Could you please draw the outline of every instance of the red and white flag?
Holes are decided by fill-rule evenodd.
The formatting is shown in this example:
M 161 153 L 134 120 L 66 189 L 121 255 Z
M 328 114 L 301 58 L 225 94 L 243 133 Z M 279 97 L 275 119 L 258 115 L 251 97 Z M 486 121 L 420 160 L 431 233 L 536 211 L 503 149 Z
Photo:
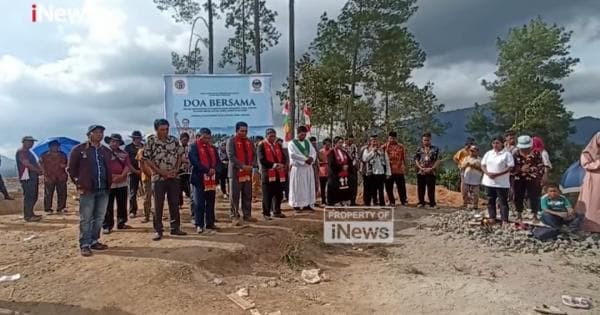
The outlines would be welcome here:
M 303 113 L 304 117 L 305 125 L 307 128 L 310 133 L 311 127 L 311 120 L 310 122 L 311 112 L 310 108 L 308 105 L 304 105 L 303 109 Z

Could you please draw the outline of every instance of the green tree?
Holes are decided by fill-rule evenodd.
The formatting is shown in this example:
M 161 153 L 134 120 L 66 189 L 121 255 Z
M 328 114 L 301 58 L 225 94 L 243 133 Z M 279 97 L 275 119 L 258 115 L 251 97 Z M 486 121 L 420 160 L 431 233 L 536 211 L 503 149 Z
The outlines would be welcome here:
M 444 106 L 436 104 L 430 85 L 420 88 L 409 81 L 412 71 L 424 65 L 425 54 L 405 25 L 408 20 L 416 11 L 415 0 L 390 1 L 386 0 L 348 0 L 336 18 L 330 18 L 324 13 L 319 24 L 316 37 L 311 44 L 310 51 L 318 63 L 318 69 L 325 74 L 338 91 L 340 110 L 334 119 L 341 123 L 347 133 L 353 134 L 364 130 L 356 126 L 362 126 L 365 118 L 369 117 L 371 127 L 383 127 L 388 129 L 414 117 L 420 117 L 429 122 L 432 129 L 439 130 L 440 125 L 435 123 L 434 114 Z M 369 116 L 354 115 L 358 112 Z M 372 107 L 366 112 L 364 106 Z M 356 108 L 360 103 L 361 109 Z
M 511 29 L 506 40 L 499 38 L 497 44 L 499 50 L 498 69 L 496 73 L 497 79 L 491 82 L 483 81 L 485 88 L 492 93 L 491 107 L 494 117 L 494 122 L 501 131 L 510 129 L 522 132 L 529 132 L 543 135 L 551 148 L 558 148 L 572 131 L 568 127 L 571 120 L 571 115 L 564 107 L 560 95 L 563 91 L 560 81 L 564 79 L 572 72 L 572 68 L 580 60 L 569 56 L 569 41 L 572 33 L 559 26 L 547 24 L 538 17 L 525 26 Z M 554 132 L 562 133 L 559 137 L 553 136 Z
M 474 111 L 473 112 L 468 119 L 467 125 L 465 126 L 468 133 L 474 138 L 476 143 L 482 147 L 482 151 L 490 147 L 491 139 L 495 136 L 498 128 L 494 126 L 488 110 L 487 112 L 485 107 L 477 103 L 475 103 Z
M 391 119 L 399 133 L 404 134 L 402 138 L 412 142 L 419 141 L 423 132 L 428 132 L 439 135 L 443 133 L 447 126 L 439 121 L 436 116 L 438 113 L 442 112 L 445 106 L 437 103 L 437 99 L 433 92 L 433 83 L 429 82 L 425 86 L 421 88 L 414 84 L 409 83 L 403 90 L 403 92 L 394 95 L 393 101 L 394 105 L 390 113 Z
M 177 73 L 193 73 L 199 68 L 203 60 L 197 47 L 200 41 L 208 48 L 208 73 L 212 74 L 214 71 L 214 31 L 213 18 L 221 18 L 216 12 L 216 7 L 212 0 L 208 0 L 201 6 L 197 1 L 191 0 L 153 0 L 159 10 L 164 11 L 173 11 L 172 18 L 179 23 L 186 23 L 190 24 L 194 23 L 199 19 L 203 19 L 207 26 L 208 37 L 202 37 L 196 34 L 191 35 L 189 46 L 195 42 L 194 49 L 189 49 L 189 56 L 184 54 L 182 55 L 172 51 L 172 64 L 175 68 Z M 202 7 L 206 12 L 208 21 L 201 16 Z M 194 35 L 199 38 L 194 42 Z
M 183 74 L 194 73 L 196 69 L 200 68 L 203 62 L 203 59 L 201 55 L 201 50 L 197 47 L 188 55 L 181 55 L 175 52 L 171 52 L 171 62 L 176 71 L 173 71 L 177 74 Z
M 250 25 L 253 20 L 255 7 L 251 0 L 222 0 L 220 4 L 220 8 L 225 14 L 225 26 L 234 30 L 233 36 L 227 40 L 227 45 L 223 48 L 222 57 L 219 66 L 224 67 L 229 64 L 234 65 L 239 73 L 245 73 L 252 72 L 252 68 L 247 62 L 247 58 L 249 54 L 255 56 L 264 52 L 277 44 L 281 35 L 277 30 L 275 26 L 275 20 L 278 13 L 267 8 L 265 0 L 259 1 L 259 28 L 260 32 L 257 33 Z M 255 39 L 258 34 L 259 39 L 260 45 L 255 45 Z M 256 50 L 256 46 L 260 46 L 260 52 Z M 256 58 L 258 63 L 260 58 Z
M 499 51 L 497 79 L 491 82 L 483 81 L 484 87 L 491 92 L 491 110 L 493 114 L 493 124 L 497 132 L 511 129 L 521 134 L 539 135 L 544 139 L 548 151 L 552 153 L 553 159 L 561 164 L 567 155 L 561 153 L 568 145 L 568 136 L 575 131 L 571 126 L 572 113 L 565 109 L 561 96 L 564 90 L 560 82 L 568 76 L 580 59 L 571 57 L 569 43 L 572 33 L 554 24 L 550 25 L 538 17 L 522 27 L 510 29 L 506 39 L 498 38 L 497 45 Z M 472 130 L 473 133 L 481 130 Z

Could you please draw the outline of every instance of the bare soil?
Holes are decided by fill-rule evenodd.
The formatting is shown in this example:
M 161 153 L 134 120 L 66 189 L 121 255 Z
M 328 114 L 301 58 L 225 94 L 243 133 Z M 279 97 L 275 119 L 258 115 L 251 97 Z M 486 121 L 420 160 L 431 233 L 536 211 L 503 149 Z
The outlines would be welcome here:
M 434 210 L 398 208 L 395 214 L 395 243 L 388 246 L 334 246 L 322 243 L 322 211 L 309 215 L 294 216 L 287 206 L 284 211 L 288 218 L 236 227 L 230 226 L 225 201 L 219 196 L 217 215 L 221 229 L 214 235 L 194 235 L 187 206 L 181 210 L 183 227 L 190 235 L 182 237 L 167 237 L 159 242 L 153 242 L 151 223 L 142 224 L 139 218 L 131 219 L 132 230 L 116 231 L 102 238 L 111 248 L 88 258 L 80 257 L 77 246 L 78 217 L 76 200 L 69 198 L 69 212 L 64 215 L 45 215 L 41 223 L 23 223 L 19 201 L 0 201 L 0 275 L 19 273 L 23 276 L 16 282 L 0 284 L 0 308 L 32 314 L 247 314 L 225 296 L 242 287 L 249 288 L 249 297 L 263 315 L 276 311 L 288 314 L 530 314 L 533 307 L 540 304 L 556 305 L 572 314 L 600 314 L 599 310 L 577 311 L 561 305 L 560 294 L 582 295 L 600 301 L 600 263 L 597 258 L 562 256 L 556 253 L 534 254 L 508 254 L 455 235 L 434 233 L 424 228 Z M 448 212 L 462 203 L 459 194 L 438 188 L 442 209 L 434 212 Z M 320 268 L 329 280 L 315 285 L 306 285 L 300 278 L 301 269 Z M 15 181 L 8 180 L 11 191 L 20 198 Z M 253 212 L 260 218 L 260 205 L 255 202 Z M 414 201 L 414 188 L 410 187 L 409 198 Z M 224 284 L 216 285 L 214 279 L 222 279 Z M 31 235 L 37 236 L 33 240 L 23 241 Z

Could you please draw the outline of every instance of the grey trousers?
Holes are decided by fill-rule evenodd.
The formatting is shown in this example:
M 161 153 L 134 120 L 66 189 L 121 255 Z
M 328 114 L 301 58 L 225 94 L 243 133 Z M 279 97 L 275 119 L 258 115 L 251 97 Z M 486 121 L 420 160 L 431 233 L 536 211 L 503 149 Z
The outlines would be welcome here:
M 170 227 L 171 232 L 178 231 L 180 227 L 179 199 L 180 189 L 180 184 L 178 179 L 169 179 L 167 180 L 160 180 L 153 183 L 153 187 L 155 206 L 155 210 L 153 214 L 153 223 L 155 231 L 161 235 L 163 232 L 163 225 L 162 221 L 163 213 L 163 208 L 166 194 L 169 209 Z
M 252 194 L 252 182 L 251 180 L 244 182 L 239 182 L 237 178 L 229 178 L 230 189 L 230 193 L 229 195 L 231 207 L 230 212 L 230 216 L 233 218 L 240 218 L 239 208 L 240 210 L 240 195 L 241 197 L 241 203 L 242 213 L 244 218 L 251 218 Z
M 28 180 L 22 180 L 21 183 L 23 191 L 24 197 L 23 206 L 24 204 L 24 218 L 27 219 L 34 217 L 34 207 L 38 199 L 38 189 L 39 180 L 37 176 L 33 176 Z

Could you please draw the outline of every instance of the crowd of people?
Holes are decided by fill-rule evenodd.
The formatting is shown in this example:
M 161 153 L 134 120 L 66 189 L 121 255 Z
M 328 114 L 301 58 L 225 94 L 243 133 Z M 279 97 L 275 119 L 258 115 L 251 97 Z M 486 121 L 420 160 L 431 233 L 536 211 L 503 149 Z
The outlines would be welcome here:
M 109 247 L 99 241 L 102 234 L 109 234 L 114 229 L 131 229 L 127 219 L 141 215 L 143 224 L 152 220 L 155 233 L 152 240 L 159 241 L 164 237 L 163 210 L 166 201 L 169 213 L 169 231 L 171 235 L 187 235 L 181 228 L 180 211 L 187 197 L 190 201 L 191 217 L 197 233 L 217 230 L 215 208 L 217 188 L 229 200 L 232 225 L 257 221 L 252 215 L 253 177 L 259 176 L 262 194 L 262 219 L 285 218 L 280 207 L 286 198 L 295 213 L 312 212 L 319 206 L 357 206 L 359 182 L 362 182 L 362 206 L 396 206 L 395 190 L 401 205 L 408 205 L 406 177 L 408 170 L 407 151 L 395 132 L 389 132 L 386 143 L 380 143 L 378 135 L 371 135 L 366 144 L 359 148 L 352 137 L 324 139 L 320 148 L 315 137 L 307 138 L 308 129 L 304 126 L 298 127 L 296 138 L 289 142 L 286 148 L 274 129 L 266 129 L 265 136 L 254 142 L 248 136 L 250 127 L 243 121 L 235 125 L 235 134 L 216 146 L 210 129 L 202 128 L 196 133 L 193 129 L 179 130 L 179 138 L 169 134 L 170 126 L 166 119 L 157 119 L 154 123 L 155 133 L 146 137 L 139 131 L 131 132 L 131 144 L 125 145 L 122 135 L 114 133 L 105 137 L 105 126 L 93 125 L 87 129 L 87 141 L 76 146 L 67 154 L 61 152 L 59 142 L 50 142 L 48 151 L 37 160 L 31 150 L 36 139 L 24 136 L 21 147 L 16 153 L 18 172 L 24 194 L 24 219 L 32 223 L 41 219 L 33 210 L 38 197 L 39 176 L 44 175 L 44 210 L 49 213 L 53 212 L 53 194 L 58 194 L 56 212 L 66 211 L 67 180 L 72 179 L 79 193 L 80 232 L 79 247 L 83 256 L 92 256 L 92 250 L 104 250 Z M 556 186 L 548 182 L 548 173 L 552 166 L 541 138 L 524 135 L 517 137 L 510 131 L 503 137 L 493 138 L 492 149 L 481 157 L 478 147 L 471 138 L 454 157 L 461 173 L 461 188 L 465 208 L 478 209 L 481 184 L 485 187 L 489 218 L 493 224 L 497 219 L 497 208 L 503 226 L 509 226 L 509 200 L 513 200 L 518 220 L 522 219 L 527 199 L 535 222 L 539 217 L 544 224 L 556 228 L 565 225 L 576 231 L 585 218 L 597 227 L 600 222 L 597 193 L 600 164 L 600 138 L 597 134 L 583 152 L 581 163 L 588 172 L 587 181 L 577 206 L 573 207 Z M 435 186 L 442 159 L 440 149 L 432 144 L 431 134 L 424 133 L 412 159 L 416 171 L 418 207 L 437 208 Z M 143 214 L 138 214 L 138 195 L 143 196 Z M 0 178 L 0 192 L 10 198 Z M 544 185 L 548 193 L 541 196 Z M 576 211 L 582 204 L 585 211 Z

